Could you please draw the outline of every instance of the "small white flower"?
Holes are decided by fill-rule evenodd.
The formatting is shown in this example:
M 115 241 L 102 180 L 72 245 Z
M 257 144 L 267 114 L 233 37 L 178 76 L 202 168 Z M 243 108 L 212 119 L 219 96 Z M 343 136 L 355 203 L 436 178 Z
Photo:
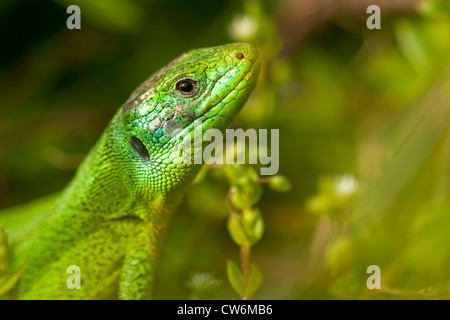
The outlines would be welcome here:
M 354 176 L 350 174 L 345 174 L 347 175 L 336 176 L 334 180 L 333 187 L 334 191 L 336 194 L 345 195 L 350 195 L 354 194 L 358 191 L 359 187 L 359 182 Z
M 231 23 L 229 30 L 231 37 L 235 40 L 243 40 L 247 39 L 253 35 L 256 31 L 258 27 L 257 21 L 253 18 L 247 15 L 239 14 L 234 17 Z
M 219 284 L 219 281 L 212 276 L 211 274 L 207 273 L 196 273 L 191 279 L 188 285 L 192 288 L 200 290 L 204 290 L 215 287 Z

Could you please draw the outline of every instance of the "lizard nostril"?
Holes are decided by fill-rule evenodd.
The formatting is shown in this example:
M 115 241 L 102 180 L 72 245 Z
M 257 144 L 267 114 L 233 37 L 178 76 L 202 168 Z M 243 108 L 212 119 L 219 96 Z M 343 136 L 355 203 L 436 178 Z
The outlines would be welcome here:
M 150 160 L 150 156 L 147 149 L 143 143 L 140 139 L 134 136 L 133 135 L 130 142 L 133 147 L 139 154 L 144 160 L 148 162 Z
M 241 60 L 244 59 L 245 56 L 244 55 L 242 52 L 237 52 L 235 55 L 237 59 Z

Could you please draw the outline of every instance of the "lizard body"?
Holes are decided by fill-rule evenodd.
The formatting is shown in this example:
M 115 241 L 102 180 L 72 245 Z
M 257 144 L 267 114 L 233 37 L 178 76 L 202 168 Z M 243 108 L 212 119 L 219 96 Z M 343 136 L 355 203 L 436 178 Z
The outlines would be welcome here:
M 0 225 L 7 229 L 12 255 L 9 270 L 18 269 L 28 257 L 28 263 L 20 279 L 17 296 L 21 299 L 150 299 L 152 286 L 158 235 L 179 202 L 183 194 L 194 178 L 201 165 L 183 162 L 185 155 L 180 154 L 180 142 L 193 139 L 194 120 L 202 121 L 202 131 L 215 128 L 225 132 L 245 102 L 256 83 L 260 65 L 257 50 L 252 46 L 241 42 L 215 47 L 195 50 L 185 53 L 157 72 L 134 91 L 128 100 L 117 112 L 97 143 L 84 160 L 73 179 L 60 195 L 32 204 L 6 210 L 0 213 Z M 69 275 L 66 271 L 70 265 L 79 266 L 81 273 L 81 289 L 69 289 L 67 285 Z

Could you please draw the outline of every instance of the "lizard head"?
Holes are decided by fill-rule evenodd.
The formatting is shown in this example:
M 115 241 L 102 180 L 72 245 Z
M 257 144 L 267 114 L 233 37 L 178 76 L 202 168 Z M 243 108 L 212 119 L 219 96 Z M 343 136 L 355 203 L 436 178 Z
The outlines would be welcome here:
M 193 140 L 195 127 L 201 122 L 202 133 L 211 128 L 219 129 L 223 132 L 228 128 L 254 88 L 258 77 L 260 65 L 257 49 L 251 45 L 243 43 L 235 43 L 216 47 L 195 50 L 185 53 L 154 74 L 133 92 L 121 111 L 122 146 L 125 161 L 132 164 L 127 167 L 136 187 L 143 190 L 152 190 L 164 194 L 187 184 L 186 180 L 190 179 L 200 166 L 192 161 L 186 161 L 186 148 L 180 148 L 183 142 Z M 192 159 L 196 151 L 187 155 Z

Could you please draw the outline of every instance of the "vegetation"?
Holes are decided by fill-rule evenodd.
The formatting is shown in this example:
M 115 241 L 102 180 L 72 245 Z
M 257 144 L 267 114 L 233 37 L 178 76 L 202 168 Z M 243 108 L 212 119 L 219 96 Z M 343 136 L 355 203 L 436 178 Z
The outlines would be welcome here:
M 381 29 L 369 30 L 366 26 L 368 3 L 360 1 L 266 0 L 188 2 L 184 1 L 79 0 L 21 1 L 0 3 L 0 32 L 4 45 L 0 55 L 0 207 L 9 207 L 57 192 L 66 185 L 117 109 L 128 97 L 132 90 L 152 73 L 184 51 L 236 41 L 251 42 L 260 48 L 262 68 L 257 88 L 233 126 L 241 128 L 280 129 L 280 174 L 272 178 L 257 175 L 259 165 L 206 167 L 188 193 L 167 229 L 158 265 L 155 293 L 155 299 L 227 299 L 240 297 L 261 299 L 450 299 L 450 206 L 449 202 L 450 154 L 450 3 L 446 0 L 408 1 L 373 1 L 381 7 Z M 81 30 L 68 30 L 66 7 L 75 3 L 81 7 Z M 369 290 L 366 285 L 370 265 L 380 266 L 382 288 Z

